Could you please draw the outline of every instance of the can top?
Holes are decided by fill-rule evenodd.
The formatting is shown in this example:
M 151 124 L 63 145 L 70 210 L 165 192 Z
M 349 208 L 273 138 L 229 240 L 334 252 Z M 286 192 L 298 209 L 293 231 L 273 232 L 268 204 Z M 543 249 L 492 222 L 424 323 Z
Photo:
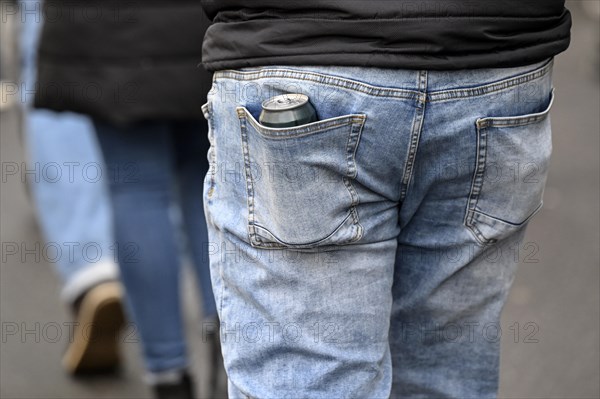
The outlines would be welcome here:
M 262 102 L 262 109 L 269 111 L 283 111 L 293 109 L 305 105 L 309 100 L 308 96 L 303 94 L 295 93 L 289 93 L 287 94 L 279 95 L 268 99 Z

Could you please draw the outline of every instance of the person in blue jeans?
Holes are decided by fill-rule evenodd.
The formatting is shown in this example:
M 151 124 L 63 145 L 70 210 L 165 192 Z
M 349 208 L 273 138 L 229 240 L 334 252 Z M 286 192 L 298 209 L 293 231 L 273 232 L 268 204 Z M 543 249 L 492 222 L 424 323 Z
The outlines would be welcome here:
M 540 210 L 552 147 L 549 115 L 554 97 L 552 79 L 553 57 L 569 46 L 570 17 L 562 0 L 534 4 L 511 0 L 500 2 L 414 2 L 406 0 L 329 2 L 316 0 L 289 2 L 227 0 L 202 2 L 212 22 L 203 41 L 203 65 L 214 72 L 212 88 L 203 107 L 209 125 L 211 172 L 205 182 L 204 203 L 209 228 L 211 273 L 221 325 L 221 340 L 230 398 L 495 398 L 498 386 L 500 314 L 516 271 L 519 247 L 529 220 Z M 263 102 L 277 95 L 307 95 L 318 116 L 316 122 L 283 128 L 260 123 Z
M 185 335 L 181 298 L 182 251 L 187 250 L 202 296 L 202 335 L 207 351 L 203 364 L 208 370 L 210 396 L 218 394 L 218 377 L 222 368 L 214 296 L 212 292 L 207 252 L 212 249 L 208 242 L 206 224 L 203 213 L 203 181 L 208 169 L 207 153 L 208 149 L 207 126 L 197 99 L 206 95 L 211 85 L 211 75 L 198 66 L 201 60 L 200 42 L 208 25 L 199 3 L 187 0 L 172 0 L 139 3 L 119 2 L 48 2 L 44 11 L 49 15 L 61 15 L 69 17 L 47 19 L 41 36 L 38 69 L 38 89 L 35 94 L 35 106 L 60 111 L 75 111 L 91 116 L 104 161 L 112 208 L 116 255 L 125 292 L 126 309 L 142 346 L 145 378 L 155 397 L 169 399 L 189 399 L 195 396 Z
M 87 116 L 70 112 L 60 113 L 44 109 L 34 109 L 32 105 L 36 82 L 37 45 L 44 15 L 40 12 L 24 12 L 35 10 L 36 2 L 27 0 L 20 5 L 24 11 L 20 29 L 21 71 L 21 97 L 23 108 L 23 126 L 29 171 L 39 171 L 28 179 L 30 190 L 38 221 L 47 245 L 54 245 L 60 251 L 54 263 L 62 281 L 61 298 L 74 315 L 76 326 L 62 360 L 63 367 L 70 374 L 102 372 L 115 369 L 120 362 L 118 334 L 124 322 L 122 307 L 122 290 L 113 248 L 112 213 L 107 187 L 103 161 L 92 122 Z
M 210 241 L 219 247 L 210 253 L 213 282 L 222 328 L 222 343 L 230 397 L 330 397 L 387 398 L 391 392 L 397 397 L 493 397 L 497 389 L 499 316 L 517 265 L 515 255 L 527 223 L 541 207 L 551 148 L 549 111 L 552 103 L 551 60 L 522 67 L 453 72 L 345 68 L 273 66 L 216 72 L 205 109 L 212 124 L 214 171 L 204 189 Z M 320 118 L 316 123 L 288 128 L 268 128 L 257 122 L 261 104 L 267 96 L 283 94 L 291 86 L 308 95 Z M 258 97 L 244 97 L 240 91 L 250 82 L 261 89 Z
M 143 344 L 147 379 L 152 385 L 165 384 L 178 380 L 183 375 L 187 379 L 188 356 L 185 341 L 180 293 L 181 254 L 185 249 L 175 228 L 176 220 L 182 220 L 184 232 L 202 296 L 203 326 L 203 339 L 214 339 L 217 330 L 216 309 L 208 267 L 209 244 L 202 203 L 203 177 L 208 171 L 208 163 L 205 156 L 208 150 L 207 128 L 204 120 L 154 120 L 123 126 L 95 121 L 96 132 L 110 176 L 109 184 L 115 221 L 115 235 L 122 280 L 127 290 L 127 298 L 131 316 Z M 180 208 L 182 217 L 174 217 Z

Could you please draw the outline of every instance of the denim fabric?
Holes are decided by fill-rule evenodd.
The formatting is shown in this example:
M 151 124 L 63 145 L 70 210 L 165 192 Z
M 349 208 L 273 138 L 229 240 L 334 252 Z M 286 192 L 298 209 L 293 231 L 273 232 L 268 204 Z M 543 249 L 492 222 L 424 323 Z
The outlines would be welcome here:
M 118 259 L 130 314 L 137 328 L 142 343 L 146 369 L 152 373 L 187 367 L 187 359 L 180 296 L 180 257 L 182 237 L 177 232 L 173 210 L 181 209 L 191 258 L 201 290 L 204 318 L 217 316 L 211 287 L 208 263 L 207 233 L 202 201 L 202 178 L 208 170 L 208 161 L 198 154 L 207 153 L 206 122 L 198 120 L 186 121 L 149 121 L 122 127 L 95 121 L 98 138 L 105 157 L 115 219 L 115 232 Z
M 54 262 L 63 282 L 61 296 L 65 302 L 71 303 L 88 289 L 102 281 L 119 278 L 111 247 L 114 242 L 112 232 L 112 216 L 106 183 L 102 175 L 103 161 L 95 136 L 93 126 L 88 117 L 70 112 L 57 113 L 52 111 L 30 108 L 35 90 L 37 45 L 42 24 L 42 15 L 32 13 L 22 20 L 20 45 L 22 57 L 21 100 L 24 105 L 24 132 L 28 155 L 28 167 L 32 172 L 28 181 L 42 232 L 47 243 L 60 249 Z M 36 4 L 31 0 L 23 3 L 24 8 L 34 9 Z
M 231 398 L 409 398 L 432 397 L 487 398 L 496 396 L 498 377 L 498 340 L 494 333 L 518 260 L 515 254 L 528 221 L 540 209 L 551 149 L 549 110 L 552 102 L 551 59 L 538 64 L 508 69 L 485 69 L 447 72 L 345 67 L 302 67 L 272 66 L 215 72 L 213 87 L 203 108 L 209 123 L 211 169 L 206 177 L 204 197 L 211 244 L 211 275 L 221 323 L 222 345 Z M 258 121 L 262 101 L 276 95 L 301 92 L 309 96 L 320 120 L 304 126 L 276 129 L 262 126 Z

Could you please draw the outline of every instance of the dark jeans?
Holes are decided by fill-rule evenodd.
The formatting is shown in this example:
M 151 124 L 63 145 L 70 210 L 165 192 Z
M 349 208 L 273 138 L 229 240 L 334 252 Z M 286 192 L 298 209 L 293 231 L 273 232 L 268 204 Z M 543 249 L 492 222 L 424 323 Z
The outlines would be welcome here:
M 179 243 L 183 241 L 174 222 L 178 219 L 182 219 L 182 230 L 186 233 L 189 252 L 201 287 L 204 317 L 216 317 L 215 303 L 211 287 L 207 253 L 208 241 L 202 199 L 203 179 L 208 170 L 207 154 L 208 144 L 206 122 L 199 120 L 181 121 L 155 120 L 122 127 L 98 122 L 94 123 L 105 159 L 115 222 L 116 253 L 126 291 L 127 304 L 143 345 L 146 368 L 152 372 L 181 368 L 187 365 L 180 296 L 181 249 Z M 182 218 L 176 218 L 180 209 Z

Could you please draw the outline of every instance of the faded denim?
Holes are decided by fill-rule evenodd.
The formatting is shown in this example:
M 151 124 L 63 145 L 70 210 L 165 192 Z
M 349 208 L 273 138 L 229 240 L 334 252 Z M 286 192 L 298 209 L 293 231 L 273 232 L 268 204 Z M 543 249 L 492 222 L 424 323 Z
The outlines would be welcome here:
M 495 398 L 498 383 L 499 345 L 495 329 L 518 263 L 518 250 L 527 222 L 540 210 L 551 150 L 550 109 L 552 102 L 552 59 L 537 64 L 517 68 L 452 71 L 421 71 L 350 67 L 272 66 L 215 72 L 213 87 L 203 108 L 209 127 L 211 167 L 205 181 L 204 203 L 209 229 L 212 282 L 220 318 L 223 354 L 232 398 L 421 398 L 430 397 Z M 259 124 L 260 103 L 271 96 L 297 92 L 308 94 L 320 120 L 304 126 L 276 129 Z

